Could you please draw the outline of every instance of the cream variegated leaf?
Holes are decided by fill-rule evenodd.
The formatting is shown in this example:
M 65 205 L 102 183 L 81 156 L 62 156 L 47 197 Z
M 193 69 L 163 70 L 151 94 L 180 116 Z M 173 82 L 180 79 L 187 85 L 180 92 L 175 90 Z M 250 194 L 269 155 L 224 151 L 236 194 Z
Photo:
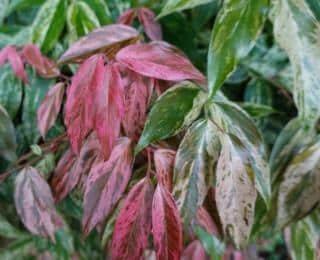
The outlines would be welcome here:
M 307 4 L 314 2 L 309 0 L 284 0 L 282 1 L 275 1 L 274 17 L 274 31 L 276 40 L 280 45 L 288 54 L 293 68 L 294 78 L 294 89 L 293 93 L 295 102 L 298 108 L 300 116 L 308 119 L 315 120 L 319 118 L 320 114 L 319 100 L 320 96 L 320 50 L 319 46 L 320 42 L 320 23 L 313 12 L 312 5 Z M 319 6 L 316 2 L 314 6 Z
M 223 227 L 224 232 L 227 236 L 231 237 L 237 247 L 241 247 L 245 245 L 249 238 L 254 219 L 254 211 L 257 194 L 254 182 L 254 173 L 249 161 L 249 158 L 245 156 L 245 148 L 237 137 L 221 134 L 220 138 L 222 147 L 221 154 L 218 161 L 216 172 L 216 199 L 218 210 Z
M 184 226 L 189 225 L 191 220 L 196 214 L 198 209 L 202 204 L 212 181 L 216 163 L 220 152 L 220 145 L 218 137 L 218 129 L 208 120 L 201 119 L 193 124 L 187 132 L 181 143 L 177 152 L 174 173 L 174 185 L 173 192 Z

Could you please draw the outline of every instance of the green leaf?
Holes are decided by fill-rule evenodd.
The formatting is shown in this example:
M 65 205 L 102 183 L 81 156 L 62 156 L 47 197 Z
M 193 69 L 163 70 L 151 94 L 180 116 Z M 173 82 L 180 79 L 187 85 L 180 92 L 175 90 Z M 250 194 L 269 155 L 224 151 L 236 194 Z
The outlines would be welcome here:
M 14 119 L 20 107 L 22 99 L 22 84 L 20 80 L 14 75 L 12 71 L 11 66 L 5 65 L 5 66 L 0 68 L 0 104 L 5 108 L 12 119 Z
M 2 25 L 4 18 L 7 16 L 9 7 L 9 0 L 0 0 L 0 25 Z
M 195 224 L 194 228 L 193 228 L 197 236 L 201 242 L 206 251 L 210 257 L 211 260 L 221 260 L 224 254 L 225 246 L 223 242 L 222 242 L 216 237 L 212 234 L 210 234 L 200 226 Z
M 284 0 L 276 2 L 275 11 L 274 29 L 275 37 L 280 45 L 288 54 L 293 68 L 294 76 L 294 88 L 293 93 L 295 102 L 298 108 L 299 116 L 311 120 L 317 120 L 320 115 L 319 98 L 320 100 L 320 75 L 319 71 L 320 63 L 320 58 L 319 45 L 320 41 L 318 37 L 320 25 L 319 21 L 317 21 L 305 0 Z
M 41 7 L 38 12 L 36 17 L 33 23 L 32 30 L 32 41 L 40 47 L 42 51 L 46 53 L 52 49 L 56 44 L 61 34 L 65 24 L 65 20 L 66 2 L 65 0 L 47 0 Z
M 212 122 L 201 119 L 193 124 L 188 130 L 181 143 L 177 152 L 174 169 L 173 194 L 178 208 L 180 212 L 182 222 L 186 228 L 195 216 L 199 208 L 203 203 L 209 188 L 213 183 L 213 178 L 216 164 L 220 151 L 220 146 L 218 134 L 218 130 Z
M 11 0 L 9 6 L 7 15 L 8 15 L 15 11 L 23 9 L 30 8 L 43 4 L 46 1 L 44 0 Z
M 153 106 L 149 114 L 141 137 L 135 149 L 136 154 L 150 144 L 172 136 L 178 133 L 193 122 L 199 115 L 205 101 L 206 95 L 198 86 L 193 83 L 188 81 L 184 81 L 167 90 L 165 93 L 160 96 Z
M 272 92 L 270 86 L 266 83 L 260 80 L 254 79 L 248 83 L 248 84 L 245 90 L 244 98 L 245 102 L 252 103 L 254 103 L 260 105 L 272 106 L 273 103 L 272 98 Z
M 212 0 L 168 0 L 165 5 L 162 9 L 160 14 L 159 14 L 158 18 L 162 17 L 174 12 L 181 11 L 186 9 L 190 9 L 196 7 L 196 6 L 206 4 L 212 1 Z
M 103 0 L 82 0 L 87 3 L 94 12 L 95 14 L 98 18 L 101 25 L 106 25 L 112 23 L 112 19 L 111 14 L 106 2 Z
M 264 105 L 254 103 L 250 103 L 246 102 L 245 103 L 241 103 L 241 107 L 252 117 L 257 118 L 265 117 L 277 112 L 272 108 L 272 107 Z
M 280 228 L 290 223 L 300 219 L 310 212 L 320 201 L 320 140 L 318 136 L 318 140 L 313 143 L 296 154 L 287 167 L 284 173 L 283 180 L 279 186 L 279 191 L 277 203 L 278 208 L 277 215 L 277 224 Z
M 11 239 L 20 238 L 25 235 L 25 234 L 14 227 L 5 217 L 0 214 L 0 237 L 9 238 Z
M 11 243 L 4 248 L 0 248 L 0 259 L 11 260 L 21 259 L 21 258 L 29 256 L 31 251 L 34 246 L 34 245 L 33 241 L 31 237 L 27 237 Z
M 226 0 L 218 15 L 212 32 L 208 55 L 208 64 L 207 68 L 208 84 L 211 98 L 221 86 L 226 79 L 235 69 L 240 60 L 247 56 L 247 55 L 252 48 L 263 26 L 266 16 L 268 10 L 269 2 L 268 0 Z
M 3 156 L 6 160 L 11 161 L 15 161 L 16 159 L 16 155 L 15 150 L 16 152 L 16 146 L 15 131 L 14 126 L 6 110 L 0 105 L 0 156 Z

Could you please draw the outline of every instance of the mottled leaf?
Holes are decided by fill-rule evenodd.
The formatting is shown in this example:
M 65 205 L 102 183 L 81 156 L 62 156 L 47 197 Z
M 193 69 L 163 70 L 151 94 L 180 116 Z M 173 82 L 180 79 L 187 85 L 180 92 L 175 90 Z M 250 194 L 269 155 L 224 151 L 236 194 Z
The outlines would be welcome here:
M 131 176 L 132 165 L 133 161 L 132 142 L 127 138 L 120 138 L 119 140 L 113 149 L 108 161 L 97 164 L 90 171 L 86 184 L 84 196 L 84 213 L 82 222 L 84 233 L 87 234 L 98 224 L 102 222 L 109 214 L 121 197 L 123 192 L 124 192 Z
M 142 7 L 143 8 L 139 8 L 137 14 L 138 14 L 138 18 L 143 27 L 146 34 L 149 38 L 149 39 L 154 41 L 158 40 L 162 40 L 162 33 L 161 26 L 156 19 L 156 17 L 155 15 L 150 9 Z
M 182 82 L 169 89 L 165 93 L 160 96 L 153 106 L 149 114 L 141 137 L 135 151 L 137 153 L 147 146 L 151 143 L 167 138 L 176 134 L 189 125 L 199 116 L 204 102 L 205 102 L 205 94 L 194 84 L 190 82 Z
M 181 256 L 183 240 L 182 239 L 182 228 L 179 213 L 172 196 L 165 186 L 159 183 L 154 194 L 152 209 L 152 226 L 153 238 L 156 252 L 158 260 L 179 260 Z
M 49 186 L 43 178 L 39 174 L 36 169 L 30 167 L 26 167 L 17 176 L 15 184 L 15 193 L 14 195 L 16 208 L 21 220 L 31 233 L 55 240 L 54 234 L 58 227 L 59 229 L 63 224 L 55 209 L 53 197 Z
M 6 159 L 6 160 L 13 161 L 16 159 L 16 145 L 17 147 L 15 136 L 15 131 L 14 126 L 9 116 L 4 108 L 0 105 L 0 155 Z
M 148 176 L 139 182 L 131 189 L 124 202 L 121 208 L 115 225 L 112 243 L 112 259 L 116 260 L 121 259 L 128 259 L 137 260 L 141 259 L 143 253 L 148 245 L 149 235 L 151 231 L 152 220 L 152 208 L 153 188 Z
M 155 41 L 157 42 L 145 43 L 139 43 L 127 46 L 119 51 L 116 56 L 116 60 L 136 72 L 145 76 L 163 80 L 180 81 L 188 79 L 193 80 L 201 84 L 205 84 L 205 78 L 192 64 L 180 50 L 173 46 L 161 41 Z
M 134 42 L 138 40 L 138 31 L 133 28 L 123 25 L 119 24 L 115 24 L 99 28 L 90 33 L 86 36 L 82 38 L 71 46 L 62 56 L 58 62 L 61 63 L 79 62 L 96 53 L 105 53 L 108 57 L 112 57 L 118 50 L 127 45 Z
M 51 87 L 48 93 L 44 99 L 43 99 L 37 112 L 38 127 L 41 134 L 43 138 L 44 138 L 47 132 L 54 124 L 60 110 L 64 93 L 64 83 L 58 83 Z
M 268 0 L 227 0 L 220 11 L 217 18 L 212 32 L 208 55 L 208 64 L 207 68 L 208 82 L 208 87 L 210 91 L 210 95 L 213 96 L 227 78 L 234 71 L 240 60 L 246 56 L 252 48 L 263 26 L 266 16 L 268 10 L 269 2 Z

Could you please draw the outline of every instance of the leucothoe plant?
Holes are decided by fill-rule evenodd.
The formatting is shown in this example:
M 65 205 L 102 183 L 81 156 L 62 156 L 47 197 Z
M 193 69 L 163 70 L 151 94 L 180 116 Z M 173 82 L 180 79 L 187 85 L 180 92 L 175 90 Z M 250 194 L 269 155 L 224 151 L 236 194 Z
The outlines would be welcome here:
M 156 259 L 195 259 L 246 258 L 246 247 L 272 225 L 276 231 L 285 229 L 285 238 L 294 259 L 316 259 L 319 234 L 320 173 L 319 169 L 320 145 L 317 133 L 317 122 L 320 115 L 318 105 L 320 76 L 319 51 L 320 5 L 310 0 L 287 0 L 271 3 L 267 0 L 225 0 L 215 20 L 207 55 L 207 76 L 200 72 L 180 49 L 162 39 L 162 29 L 153 11 L 144 7 L 127 10 L 119 16 L 117 22 L 92 30 L 72 44 L 56 62 L 44 56 L 36 45 L 8 45 L 0 51 L 0 66 L 9 61 L 15 75 L 24 82 L 26 91 L 34 84 L 28 77 L 29 65 L 40 77 L 52 79 L 51 86 L 41 101 L 36 114 L 38 129 L 42 138 L 31 146 L 31 151 L 16 159 L 17 142 L 14 133 L 14 126 L 7 111 L 0 105 L 0 155 L 12 163 L 12 167 L 0 176 L 0 184 L 13 179 L 15 207 L 21 221 L 32 234 L 51 239 L 55 244 L 59 238 L 59 232 L 70 232 L 67 219 L 59 213 L 59 206 L 67 209 L 72 217 L 80 215 L 82 232 L 85 238 L 98 232 L 107 256 L 113 259 L 139 259 L 156 255 Z M 264 28 L 271 7 L 275 39 L 288 55 L 294 77 L 292 93 L 299 114 L 285 126 L 272 147 L 271 155 L 261 132 L 263 121 L 251 116 L 274 113 L 267 104 L 239 104 L 230 100 L 221 90 L 222 86 L 239 65 L 245 67 L 262 82 L 258 88 L 249 91 L 263 93 L 263 83 L 280 84 L 271 77 L 262 78 L 258 69 L 254 69 L 246 57 L 255 51 L 254 47 Z M 160 18 L 178 10 L 194 7 L 193 1 L 170 1 L 163 7 Z M 89 13 L 85 4 L 74 1 L 68 11 L 68 27 L 81 11 Z M 80 206 L 79 212 L 68 205 L 72 193 Z M 52 156 L 57 165 L 50 168 L 42 158 Z M 58 120 L 64 123 L 59 133 L 50 134 Z M 52 47 L 44 37 L 45 50 Z M 72 38 L 78 38 L 78 31 L 73 31 Z M 302 235 L 308 238 L 299 245 Z

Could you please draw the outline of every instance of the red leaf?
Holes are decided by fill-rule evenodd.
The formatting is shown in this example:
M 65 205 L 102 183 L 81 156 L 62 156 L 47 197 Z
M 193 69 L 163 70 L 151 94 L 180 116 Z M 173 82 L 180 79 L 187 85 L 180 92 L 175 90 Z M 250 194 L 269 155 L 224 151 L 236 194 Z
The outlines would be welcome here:
M 60 73 L 59 69 L 57 67 L 53 61 L 42 55 L 38 47 L 32 44 L 28 44 L 22 49 L 21 54 L 22 57 L 24 61 L 34 67 L 41 76 L 46 78 L 57 77 Z
M 181 256 L 182 248 L 182 228 L 178 210 L 176 206 L 172 196 L 167 189 L 160 184 L 158 184 L 154 196 L 152 210 L 152 221 L 154 242 L 157 255 L 157 259 L 162 260 L 179 260 Z
M 45 237 L 50 238 L 54 241 L 54 234 L 55 230 L 63 225 L 62 221 L 55 210 L 53 197 L 49 186 L 45 180 L 41 177 L 35 168 L 29 167 L 25 167 L 18 175 L 15 182 L 15 202 L 16 208 L 21 220 L 31 233 Z
M 121 208 L 115 225 L 112 242 L 112 260 L 139 260 L 148 244 L 148 240 L 151 229 L 151 214 L 152 206 L 153 188 L 148 176 L 139 182 L 131 189 L 124 202 Z
M 174 150 L 166 149 L 157 149 L 154 154 L 154 158 L 157 175 L 158 182 L 165 186 L 171 193 L 172 190 L 172 186 L 173 170 L 175 157 L 176 153 Z
M 124 137 L 119 139 L 112 152 L 108 161 L 97 164 L 91 169 L 86 183 L 83 206 L 84 210 L 83 221 L 82 221 L 84 233 L 87 234 L 99 223 L 103 221 L 111 211 L 119 200 L 127 185 L 130 180 L 133 160 L 133 149 L 132 142 L 127 138 Z
M 38 109 L 37 113 L 38 127 L 43 138 L 45 138 L 45 136 L 47 132 L 54 124 L 60 110 L 64 93 L 64 83 L 58 83 L 52 87 L 42 101 Z
M 135 17 L 135 11 L 133 9 L 129 9 L 127 10 L 120 15 L 117 20 L 117 23 L 126 25 L 130 26 L 133 22 Z
M 180 81 L 188 79 L 196 81 L 202 84 L 205 82 L 205 78 L 191 63 L 184 55 L 182 52 L 173 46 L 163 42 L 152 42 L 147 44 L 141 43 L 130 45 L 122 49 L 117 53 L 116 58 L 119 62 L 136 72 L 145 76 L 160 79 L 174 81 Z
M 64 119 L 67 127 L 67 131 L 73 152 L 78 153 L 85 138 L 93 128 L 93 118 L 95 113 L 93 103 L 93 92 L 97 89 L 99 84 L 103 84 L 104 72 L 104 59 L 103 55 L 94 55 L 81 64 L 76 74 L 73 76 L 71 85 L 68 89 L 67 94 L 67 99 L 65 107 Z
M 124 105 L 125 109 L 124 116 L 122 122 L 123 127 L 126 134 L 129 137 L 133 140 L 137 141 L 139 138 L 143 129 L 144 125 L 146 119 L 147 111 L 151 98 L 153 90 L 154 84 L 154 80 L 150 78 L 147 78 L 133 72 L 131 72 L 127 78 L 129 78 L 125 86 L 125 101 Z
M 59 60 L 58 63 L 80 62 L 93 54 L 98 53 L 103 53 L 107 55 L 108 58 L 113 57 L 116 52 L 123 47 L 127 45 L 137 41 L 139 37 L 139 32 L 135 29 L 131 27 L 125 25 L 119 24 L 115 24 L 102 27 L 93 31 L 72 45 L 62 56 Z
M 98 138 L 102 146 L 103 152 L 106 158 L 108 158 L 114 144 L 120 133 L 121 121 L 123 115 L 124 109 L 123 98 L 124 100 L 124 89 L 119 70 L 115 64 L 108 64 L 106 67 L 105 73 L 101 72 L 103 77 L 104 78 L 100 79 L 101 84 L 98 84 L 95 92 L 94 105 L 96 111 L 95 112 L 94 128 L 95 128 Z
M 8 59 L 16 76 L 22 80 L 26 83 L 28 83 L 27 77 L 22 60 L 21 59 L 21 58 L 14 47 L 10 46 L 3 48 L 0 52 L 0 66 L 2 66 Z
M 157 22 L 155 14 L 150 9 L 146 8 L 139 8 L 138 11 L 138 18 L 143 27 L 145 32 L 150 39 L 155 41 L 158 40 L 162 40 L 162 32 L 160 24 Z
M 207 255 L 200 241 L 199 240 L 195 240 L 189 244 L 185 249 L 183 252 L 182 258 L 180 259 L 185 260 L 208 260 L 210 259 Z
M 212 234 L 216 236 L 218 238 L 220 238 L 219 230 L 218 229 L 212 218 L 208 212 L 204 207 L 200 207 L 197 213 L 196 222 L 210 234 Z
M 100 145 L 97 139 L 93 138 L 89 138 L 84 144 L 81 149 L 79 156 L 76 158 L 74 154 L 69 150 L 64 154 L 60 160 L 53 176 L 52 183 L 55 198 L 58 202 L 65 198 L 76 186 L 78 184 L 81 177 L 88 174 L 92 166 L 97 159 L 98 158 L 101 160 L 101 157 L 99 158 L 100 150 Z

